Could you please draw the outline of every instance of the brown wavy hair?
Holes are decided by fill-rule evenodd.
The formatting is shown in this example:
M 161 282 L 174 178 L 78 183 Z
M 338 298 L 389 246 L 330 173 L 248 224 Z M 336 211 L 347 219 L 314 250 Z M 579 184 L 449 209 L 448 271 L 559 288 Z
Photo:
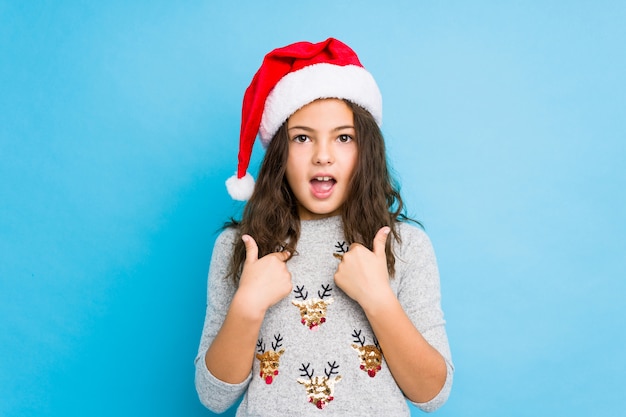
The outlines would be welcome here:
M 397 183 L 393 180 L 388 167 L 384 139 L 381 131 L 371 114 L 360 106 L 348 101 L 344 100 L 353 112 L 358 153 L 357 162 L 351 181 L 348 194 L 342 210 L 342 216 L 345 239 L 351 243 L 360 243 L 372 250 L 374 237 L 379 229 L 384 226 L 390 226 L 391 230 L 386 246 L 387 264 L 391 278 L 395 272 L 395 261 L 392 240 L 400 243 L 400 238 L 397 228 L 396 222 L 411 220 L 404 213 L 404 207 Z M 288 250 L 291 254 L 295 253 L 300 233 L 300 224 L 297 201 L 287 182 L 285 174 L 288 154 L 288 145 L 287 122 L 285 122 L 275 134 L 268 147 L 259 171 L 253 194 L 246 204 L 240 221 L 232 219 L 224 227 L 236 227 L 239 235 L 248 234 L 256 240 L 259 250 L 259 257 L 281 250 Z M 230 264 L 229 275 L 238 280 L 246 255 L 245 247 L 241 239 L 237 238 Z

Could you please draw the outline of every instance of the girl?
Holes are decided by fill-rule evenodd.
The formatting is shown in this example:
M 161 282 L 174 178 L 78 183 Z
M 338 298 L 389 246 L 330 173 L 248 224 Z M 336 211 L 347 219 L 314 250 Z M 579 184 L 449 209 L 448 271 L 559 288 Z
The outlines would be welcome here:
M 321 415 L 344 416 L 410 416 L 406 398 L 424 411 L 433 411 L 445 403 L 451 389 L 453 370 L 440 302 L 439 276 L 430 241 L 422 230 L 406 222 L 401 196 L 390 178 L 381 130 L 382 100 L 376 83 L 348 46 L 332 38 L 317 44 L 301 42 L 269 52 L 244 95 L 238 171 L 226 184 L 233 199 L 248 200 L 240 222 L 231 222 L 216 241 L 209 272 L 207 313 L 196 363 L 196 386 L 201 402 L 214 412 L 223 412 L 243 396 L 237 416 Z M 267 149 L 256 183 L 246 171 L 257 132 Z

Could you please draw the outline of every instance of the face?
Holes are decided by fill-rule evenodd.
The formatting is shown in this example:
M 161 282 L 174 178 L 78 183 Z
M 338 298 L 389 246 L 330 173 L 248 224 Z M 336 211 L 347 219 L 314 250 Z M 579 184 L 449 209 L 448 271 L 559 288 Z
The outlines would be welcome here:
M 289 141 L 286 175 L 286 179 L 298 202 L 300 220 L 313 220 L 340 214 L 348 193 L 350 183 L 357 161 L 358 150 L 356 142 L 353 113 L 346 103 L 337 99 L 325 99 L 315 101 L 301 108 L 288 119 L 287 125 Z

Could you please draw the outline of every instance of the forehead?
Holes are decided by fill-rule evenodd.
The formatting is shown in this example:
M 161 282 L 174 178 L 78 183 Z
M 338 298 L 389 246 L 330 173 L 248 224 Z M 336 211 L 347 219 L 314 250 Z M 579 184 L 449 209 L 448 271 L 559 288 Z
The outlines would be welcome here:
M 309 127 L 332 128 L 347 126 L 352 127 L 354 119 L 353 111 L 343 100 L 335 99 L 318 99 L 302 107 L 289 117 L 287 125 L 288 128 L 301 127 Z

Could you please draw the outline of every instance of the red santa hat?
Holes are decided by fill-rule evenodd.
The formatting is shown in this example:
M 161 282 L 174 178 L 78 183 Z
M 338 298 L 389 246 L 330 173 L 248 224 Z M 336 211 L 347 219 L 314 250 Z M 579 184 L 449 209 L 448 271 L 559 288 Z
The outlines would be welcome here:
M 354 51 L 347 45 L 331 37 L 321 43 L 300 42 L 276 49 L 268 53 L 245 93 L 243 101 L 237 174 L 225 181 L 228 191 L 234 200 L 247 201 L 254 190 L 254 179 L 247 171 L 255 139 L 259 135 L 262 143 L 266 147 L 280 127 L 292 114 L 307 104 L 318 99 L 327 98 L 345 99 L 361 106 L 370 112 L 380 126 L 382 122 L 382 98 L 378 87 L 372 75 L 363 67 Z

